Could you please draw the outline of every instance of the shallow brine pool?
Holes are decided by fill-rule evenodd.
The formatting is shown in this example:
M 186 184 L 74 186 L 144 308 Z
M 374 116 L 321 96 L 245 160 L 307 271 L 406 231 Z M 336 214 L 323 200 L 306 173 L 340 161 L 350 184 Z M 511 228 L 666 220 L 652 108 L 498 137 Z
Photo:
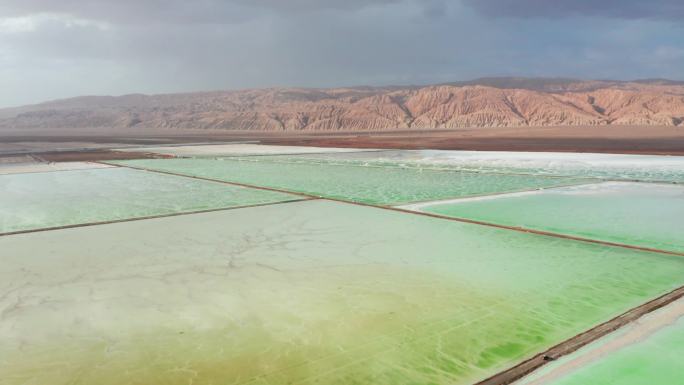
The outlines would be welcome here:
M 0 233 L 73 225 L 178 213 L 287 201 L 300 198 L 291 195 L 178 177 L 122 168 L 100 168 L 79 170 L 0 175 Z
M 542 187 L 558 186 L 588 182 L 584 179 L 526 175 L 515 175 L 453 171 L 443 171 L 367 166 L 352 164 L 328 164 L 275 160 L 261 157 L 238 159 L 157 159 L 122 161 L 117 163 L 122 165 L 146 168 L 182 174 L 275 188 L 331 198 L 374 204 L 394 205 L 403 203 L 534 189 Z
M 374 208 L 317 200 L 302 202 L 0 237 L 1 268 L 0 273 L 0 376 L 3 385 L 28 384 L 257 384 L 358 383 L 391 384 L 440 383 L 465 384 L 484 378 L 684 283 L 684 258 L 547 237 Z
M 684 186 L 646 183 L 609 182 L 605 183 L 547 189 L 538 191 L 441 202 L 419 204 L 405 207 L 412 209 L 449 216 L 471 219 L 485 222 L 545 231 L 612 242 L 679 252 L 684 252 Z

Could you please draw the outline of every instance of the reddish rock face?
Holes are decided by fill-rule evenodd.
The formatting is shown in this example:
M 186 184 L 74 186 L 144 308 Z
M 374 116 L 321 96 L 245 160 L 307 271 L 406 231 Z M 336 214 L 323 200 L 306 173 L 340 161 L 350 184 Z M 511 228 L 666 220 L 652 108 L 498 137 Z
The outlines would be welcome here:
M 538 83 L 509 82 L 499 88 L 489 85 L 468 84 L 413 87 L 310 89 L 289 88 L 161 95 L 129 95 L 117 97 L 78 97 L 19 108 L 0 110 L 0 128 L 126 128 L 130 127 L 284 131 L 327 131 L 331 130 L 366 131 L 401 129 L 435 129 L 473 127 L 635 125 L 684 126 L 684 85 L 667 82 L 630 82 L 568 81 L 546 85 Z

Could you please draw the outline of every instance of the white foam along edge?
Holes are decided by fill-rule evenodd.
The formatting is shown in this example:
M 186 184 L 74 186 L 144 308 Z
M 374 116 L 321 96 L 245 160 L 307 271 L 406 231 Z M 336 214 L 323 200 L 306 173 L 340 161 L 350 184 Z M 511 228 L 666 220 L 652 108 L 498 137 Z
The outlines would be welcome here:
M 82 170 L 87 169 L 94 169 L 111 168 L 116 166 L 107 165 L 98 163 L 84 162 L 58 162 L 54 163 L 40 162 L 25 162 L 21 163 L 16 163 L 0 164 L 0 175 L 5 175 L 31 173 L 62 171 Z
M 379 151 L 372 149 L 344 148 L 310 147 L 298 146 L 282 146 L 272 145 L 250 144 L 241 143 L 243 144 L 211 144 L 180 146 L 156 146 L 133 148 L 128 148 L 116 149 L 116 151 L 131 152 L 145 152 L 179 156 L 204 156 L 221 155 L 225 156 L 234 155 L 279 155 L 317 153 L 338 153 L 368 151 Z
M 523 196 L 535 195 L 543 193 L 570 194 L 574 195 L 585 194 L 589 194 L 593 195 L 600 194 L 620 193 L 631 192 L 657 192 L 680 195 L 684 197 L 684 187 L 675 185 L 652 183 L 629 182 L 615 181 L 607 181 L 603 182 L 578 184 L 570 186 L 546 187 L 528 191 L 493 194 L 489 195 L 422 202 L 397 206 L 397 208 L 414 211 L 423 211 L 429 207 L 444 205 L 456 204 L 499 199 L 504 199 Z

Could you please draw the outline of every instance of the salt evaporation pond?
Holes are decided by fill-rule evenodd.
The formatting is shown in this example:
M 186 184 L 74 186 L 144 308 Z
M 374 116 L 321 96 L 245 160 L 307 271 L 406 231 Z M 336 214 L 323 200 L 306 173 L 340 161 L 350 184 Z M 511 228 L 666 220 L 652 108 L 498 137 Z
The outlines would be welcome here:
M 329 164 L 274 161 L 262 156 L 250 158 L 238 159 L 152 159 L 119 161 L 118 164 L 202 177 L 281 189 L 327 197 L 374 204 L 398 204 L 410 202 L 487 194 L 580 183 L 587 183 L 584 179 L 525 175 L 492 174 L 454 171 L 442 171 Z
M 551 364 L 517 383 L 517 385 L 585 385 L 590 384 L 613 385 L 642 385 L 647 384 L 670 385 L 680 385 L 684 376 L 684 302 L 684 298 L 645 316 L 641 319 Z
M 449 216 L 470 219 L 503 225 L 527 228 L 632 245 L 673 251 L 684 252 L 684 186 L 646 183 L 608 182 L 603 183 L 548 189 L 540 191 L 457 200 L 444 203 L 427 203 L 405 207 L 417 210 Z
M 468 384 L 486 377 L 631 308 L 684 284 L 684 258 L 548 237 L 380 209 L 319 200 L 301 202 L 0 237 L 0 341 L 0 378 L 3 385 L 46 384 L 150 385 L 199 384 Z
M 232 207 L 292 200 L 299 197 L 280 193 L 258 190 L 204 181 L 121 168 L 95 169 L 0 175 L 0 233 L 96 222 L 108 221 L 175 213 Z
M 345 164 L 360 164 L 390 167 L 423 168 L 506 173 L 521 173 L 537 175 L 548 175 L 626 180 L 659 181 L 678 183 L 684 183 L 684 156 L 678 156 L 557 153 L 531 152 L 461 151 L 423 150 L 387 150 L 389 151 L 361 152 L 345 154 L 304 154 L 296 157 L 288 156 L 271 157 L 283 161 L 292 161 Z
M 684 378 L 684 317 L 676 324 L 661 331 L 638 344 L 607 356 L 598 362 L 588 365 L 569 376 L 552 383 L 556 385 L 584 385 L 592 383 L 606 385 L 642 385 L 646 384 L 675 385 L 681 384 Z

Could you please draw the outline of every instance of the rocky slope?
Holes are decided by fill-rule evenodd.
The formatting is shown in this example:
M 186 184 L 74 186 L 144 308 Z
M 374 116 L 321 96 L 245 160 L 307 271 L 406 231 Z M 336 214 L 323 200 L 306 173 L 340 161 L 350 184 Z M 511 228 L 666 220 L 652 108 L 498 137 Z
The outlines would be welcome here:
M 684 84 L 662 80 L 627 82 L 502 78 L 422 87 L 410 87 L 311 89 L 287 88 L 159 95 L 128 95 L 116 97 L 88 96 L 62 100 L 18 108 L 0 110 L 0 128 L 178 128 L 244 130 L 341 130 L 442 129 L 472 127 L 556 126 L 569 125 L 649 125 L 684 126 Z

